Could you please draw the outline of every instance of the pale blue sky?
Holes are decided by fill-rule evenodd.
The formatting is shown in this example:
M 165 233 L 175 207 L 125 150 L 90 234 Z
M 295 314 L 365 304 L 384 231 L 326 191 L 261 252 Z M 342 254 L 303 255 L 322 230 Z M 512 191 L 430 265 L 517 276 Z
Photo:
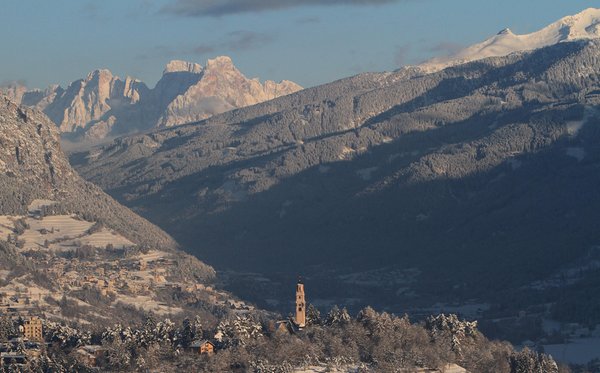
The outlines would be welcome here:
M 459 45 L 468 45 L 482 40 L 507 27 L 518 33 L 532 32 L 564 16 L 577 13 L 590 6 L 598 6 L 598 2 L 573 0 L 372 0 L 82 0 L 5 0 L 0 15 L 0 31 L 2 38 L 0 81 L 25 80 L 30 87 L 44 87 L 51 83 L 65 85 L 97 68 L 107 68 L 119 76 L 130 75 L 145 81 L 151 88 L 160 77 L 164 66 L 170 59 L 182 59 L 205 64 L 206 59 L 221 55 L 230 55 L 238 68 L 248 76 L 274 80 L 289 79 L 307 87 L 367 71 L 393 70 L 401 65 L 415 63 L 443 53 Z

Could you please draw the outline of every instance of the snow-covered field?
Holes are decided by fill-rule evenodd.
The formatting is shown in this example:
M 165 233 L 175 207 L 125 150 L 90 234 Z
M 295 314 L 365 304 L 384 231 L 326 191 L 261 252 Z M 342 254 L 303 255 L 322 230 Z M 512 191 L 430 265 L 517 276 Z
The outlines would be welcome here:
M 144 309 L 142 310 L 153 312 L 159 315 L 166 315 L 179 313 L 183 311 L 181 308 L 171 307 L 161 304 L 152 298 L 148 296 L 138 296 L 134 297 L 128 296 L 122 294 L 118 294 L 116 301 L 139 308 Z
M 89 235 L 88 231 L 95 223 L 78 219 L 73 215 L 57 215 L 55 216 L 47 216 L 40 219 L 29 217 L 25 217 L 25 222 L 30 226 L 17 238 L 25 243 L 23 249 L 38 249 L 43 248 L 45 243 L 49 243 L 49 249 L 54 250 L 69 250 L 82 245 L 89 245 L 100 248 L 104 248 L 107 244 L 111 244 L 115 247 L 122 247 L 131 246 L 134 244 L 124 237 L 107 228 L 103 228 Z M 9 234 L 14 234 L 15 221 L 24 217 L 16 216 L 0 216 L 0 239 L 7 239 Z M 48 203 L 49 201 L 44 201 L 38 203 L 33 207 L 37 207 Z
M 6 240 L 9 234 L 13 233 L 14 225 L 14 223 L 11 216 L 0 216 L 0 239 L 5 240 Z
M 95 224 L 89 222 L 75 219 L 72 215 L 58 215 L 56 216 L 48 216 L 41 219 L 26 218 L 29 228 L 18 238 L 25 241 L 25 248 L 31 248 L 35 249 L 43 246 L 46 239 L 50 242 L 59 239 L 61 240 L 70 238 L 75 239 L 85 234 L 87 230 Z M 44 234 L 41 232 L 47 232 Z
M 104 247 L 108 244 L 112 244 L 114 247 L 124 247 L 133 246 L 134 244 L 130 241 L 124 237 L 113 232 L 105 228 L 90 235 L 85 236 L 77 240 L 84 245 L 89 245 L 100 248 Z M 64 244 L 69 245 L 69 243 L 67 242 Z

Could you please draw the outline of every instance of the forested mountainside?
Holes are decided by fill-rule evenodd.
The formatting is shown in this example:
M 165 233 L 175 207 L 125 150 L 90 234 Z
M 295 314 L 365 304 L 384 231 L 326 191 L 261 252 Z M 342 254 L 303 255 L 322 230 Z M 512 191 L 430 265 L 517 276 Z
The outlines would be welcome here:
M 492 290 L 510 290 L 553 275 L 561 266 L 587 255 L 600 238 L 595 213 L 598 207 L 598 119 L 600 43 L 596 41 L 576 41 L 497 58 L 491 58 L 424 75 L 409 69 L 393 73 L 361 75 L 211 118 L 201 122 L 158 131 L 145 135 L 119 139 L 103 148 L 72 156 L 72 162 L 82 175 L 169 232 L 193 252 L 217 267 L 256 272 L 325 273 L 329 270 L 359 272 L 392 266 L 415 270 L 417 279 L 408 286 L 438 294 L 493 295 Z M 410 291 L 396 294 L 394 299 L 415 296 Z
M 277 316 L 260 310 L 214 287 L 215 270 L 196 259 L 178 251 L 169 236 L 116 202 L 92 185 L 84 181 L 72 170 L 60 148 L 56 131 L 42 113 L 16 105 L 4 97 L 0 109 L 0 128 L 2 179 L 0 234 L 0 344 L 5 371 L 41 372 L 134 371 L 142 369 L 215 371 L 292 372 L 301 369 L 319 370 L 334 366 L 344 371 L 384 372 L 393 369 L 457 369 L 465 371 L 458 363 L 473 371 L 489 369 L 509 373 L 522 365 L 558 373 L 559 367 L 551 357 L 526 350 L 520 353 L 507 343 L 490 341 L 477 330 L 477 323 L 460 320 L 454 315 L 431 316 L 425 323 L 411 323 L 408 317 L 399 317 L 365 308 L 353 319 L 345 309 L 335 307 L 323 318 L 313 305 L 308 308 L 306 329 L 300 331 L 289 321 L 277 324 Z M 206 338 L 219 353 L 199 356 L 196 344 Z M 23 326 L 38 320 L 39 335 L 29 337 Z

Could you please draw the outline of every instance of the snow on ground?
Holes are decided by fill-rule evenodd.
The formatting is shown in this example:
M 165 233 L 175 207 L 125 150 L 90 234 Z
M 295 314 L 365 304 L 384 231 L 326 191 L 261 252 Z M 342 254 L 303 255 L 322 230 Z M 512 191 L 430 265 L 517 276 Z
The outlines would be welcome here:
M 180 307 L 170 307 L 166 305 L 160 303 L 153 299 L 149 296 L 138 296 L 134 297 L 121 294 L 118 294 L 115 302 L 119 302 L 139 308 L 142 308 L 143 310 L 153 312 L 159 315 L 163 315 L 174 314 L 179 313 L 183 311 Z
M 59 215 L 55 216 L 49 216 L 39 219 L 28 218 L 27 221 L 30 227 L 19 238 L 25 241 L 25 248 L 38 248 L 44 245 L 45 240 L 51 241 L 59 239 L 72 238 L 76 238 L 85 234 L 88 229 L 92 227 L 94 223 L 76 219 L 70 215 Z M 40 233 L 44 230 L 48 232 L 45 234 Z
M 461 50 L 449 56 L 434 58 L 418 66 L 425 72 L 433 72 L 441 70 L 447 67 L 490 57 L 503 56 L 516 52 L 532 50 L 568 41 L 600 38 L 600 9 L 590 8 L 576 15 L 563 18 L 536 32 L 524 35 L 517 35 L 507 29 L 484 41 Z
M 568 135 L 573 137 L 577 136 L 579 132 L 586 122 L 586 120 L 582 120 L 578 121 L 571 121 L 566 124 L 567 130 Z
M 319 366 L 310 366 L 298 369 L 293 371 L 295 373 L 327 373 L 325 372 L 332 373 L 353 373 L 358 372 L 358 367 L 354 365 L 350 366 L 340 367 L 339 368 L 329 367 L 325 365 Z
M 29 217 L 25 219 L 29 227 L 18 237 L 25 242 L 24 249 L 41 249 L 47 240 L 49 244 L 49 248 L 53 250 L 69 250 L 82 245 L 89 245 L 102 248 L 110 243 L 116 247 L 133 246 L 134 244 L 124 237 L 107 228 L 103 228 L 97 232 L 88 235 L 88 231 L 95 223 L 77 219 L 74 215 L 58 215 L 54 216 L 47 216 L 40 219 Z M 0 237 L 9 232 L 10 223 L 14 227 L 14 223 L 9 219 L 18 219 L 18 217 L 6 217 L 2 216 L 0 219 Z
M 354 153 L 356 151 L 350 147 L 344 146 L 341 152 L 338 156 L 339 159 L 342 160 L 346 159 L 349 155 Z
M 0 216 L 0 239 L 5 240 L 8 238 L 8 235 L 13 233 L 14 225 L 14 223 L 12 219 L 15 219 L 11 216 Z
M 85 236 L 77 240 L 84 245 L 89 245 L 102 248 L 108 244 L 112 244 L 115 248 L 130 247 L 135 244 L 124 237 L 113 232 L 105 228 L 90 235 Z
M 584 364 L 595 358 L 600 358 L 600 338 L 582 338 L 572 340 L 571 342 L 566 344 L 544 345 L 544 349 L 545 353 L 552 355 L 557 361 L 574 364 Z
M 310 366 L 296 369 L 292 372 L 297 373 L 355 373 L 359 372 L 359 366 L 355 365 L 349 365 L 338 367 L 329 367 L 326 365 L 317 365 L 315 366 Z M 428 369 L 424 368 L 416 370 L 415 373 L 468 373 L 468 371 L 462 367 L 458 365 L 454 364 L 450 364 L 440 370 L 436 369 Z

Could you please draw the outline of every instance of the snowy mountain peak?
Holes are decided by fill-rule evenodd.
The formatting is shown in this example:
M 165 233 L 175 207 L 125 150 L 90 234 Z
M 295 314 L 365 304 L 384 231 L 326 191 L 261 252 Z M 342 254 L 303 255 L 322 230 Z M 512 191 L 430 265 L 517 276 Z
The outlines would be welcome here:
M 218 56 L 217 58 L 207 60 L 207 66 L 206 64 L 207 69 L 234 69 L 235 67 L 231 58 L 227 56 Z
M 107 69 L 96 69 L 88 74 L 85 80 L 90 81 L 96 78 L 106 78 L 110 79 L 114 77 L 111 71 Z
M 575 15 L 565 17 L 533 33 L 522 35 L 515 34 L 507 28 L 490 38 L 484 41 L 461 50 L 449 56 L 434 58 L 418 66 L 425 72 L 434 72 L 448 67 L 489 57 L 504 56 L 516 52 L 532 50 L 563 42 L 576 40 L 600 38 L 600 9 L 590 8 Z
M 197 74 L 201 73 L 203 69 L 201 65 L 197 63 L 195 63 L 179 60 L 171 60 L 166 66 L 163 72 L 163 74 L 179 72 L 187 72 Z

